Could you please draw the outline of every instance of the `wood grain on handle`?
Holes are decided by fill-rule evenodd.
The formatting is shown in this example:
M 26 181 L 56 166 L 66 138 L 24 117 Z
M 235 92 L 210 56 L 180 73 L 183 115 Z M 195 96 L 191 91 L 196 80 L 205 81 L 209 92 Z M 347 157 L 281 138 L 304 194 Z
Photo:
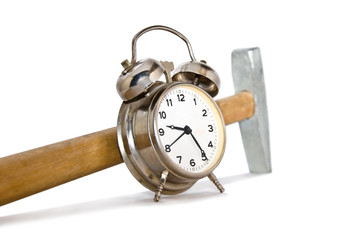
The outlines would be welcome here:
M 225 124 L 228 125 L 248 118 L 252 116 L 254 112 L 255 107 L 254 104 L 253 96 L 250 92 L 245 91 L 238 94 L 233 95 L 216 101 L 220 109 L 224 119 Z
M 110 167 L 119 164 L 123 162 L 121 154 L 118 148 L 116 128 L 112 128 L 79 137 L 12 155 L 6 157 L 0 158 L 0 206 L 73 180 Z M 229 124 L 252 116 L 254 109 L 253 97 L 250 93 L 245 92 L 216 101 L 224 117 L 225 124 Z
M 116 128 L 109 129 L 60 142 L 20 153 L 5 157 L 0 159 L 0 206 L 56 186 L 90 174 L 115 165 L 123 162 L 117 145 Z

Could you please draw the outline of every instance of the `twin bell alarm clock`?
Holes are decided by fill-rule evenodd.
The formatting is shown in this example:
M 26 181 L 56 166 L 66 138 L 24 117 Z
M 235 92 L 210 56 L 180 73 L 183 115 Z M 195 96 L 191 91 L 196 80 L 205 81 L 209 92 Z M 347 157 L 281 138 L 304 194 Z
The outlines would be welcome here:
M 124 69 L 118 79 L 116 87 L 119 94 L 123 101 L 119 112 L 117 129 L 118 143 L 123 159 L 133 176 L 144 186 L 155 193 L 154 201 L 159 201 L 161 194 L 177 194 L 185 191 L 200 179 L 207 176 L 222 193 L 224 189 L 213 173 L 221 160 L 225 149 L 225 125 L 221 112 L 213 99 L 219 91 L 220 81 L 218 74 L 204 61 L 197 61 L 192 50 L 191 44 L 186 37 L 174 29 L 164 26 L 152 26 L 142 30 L 135 35 L 132 42 L 132 58 L 130 62 L 126 60 L 121 63 Z M 139 37 L 152 30 L 163 30 L 174 34 L 186 43 L 191 60 L 180 65 L 175 70 L 173 62 L 164 62 L 149 58 L 136 61 L 136 44 Z

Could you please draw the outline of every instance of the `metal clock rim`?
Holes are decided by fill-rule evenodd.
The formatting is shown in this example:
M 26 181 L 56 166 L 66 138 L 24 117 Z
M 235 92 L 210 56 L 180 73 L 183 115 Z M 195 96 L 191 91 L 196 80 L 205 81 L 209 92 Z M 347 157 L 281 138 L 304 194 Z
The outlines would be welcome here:
M 149 124 L 148 122 L 149 130 L 149 136 L 153 147 L 158 156 L 162 156 L 166 160 L 162 162 L 159 158 L 160 163 L 164 165 L 168 169 L 172 170 L 172 174 L 176 175 L 181 178 L 188 179 L 193 179 L 197 180 L 205 177 L 209 175 L 220 163 L 224 153 L 225 149 L 226 139 L 225 128 L 225 124 L 220 110 L 218 106 L 212 97 L 204 90 L 197 86 L 186 83 L 174 82 L 175 83 L 167 84 L 165 88 L 154 97 L 155 104 L 151 104 L 152 107 L 149 108 Z M 154 118 L 156 118 L 158 113 L 157 110 L 162 100 L 161 96 L 172 88 L 182 86 L 193 87 L 197 89 L 207 97 L 213 105 L 219 116 L 221 121 L 220 125 L 222 128 L 222 143 L 223 147 L 220 153 L 220 155 L 216 162 L 211 164 L 206 170 L 199 173 L 197 172 L 190 172 L 179 167 L 173 162 L 167 154 L 158 147 L 159 146 L 157 138 L 157 130 L 154 123 Z

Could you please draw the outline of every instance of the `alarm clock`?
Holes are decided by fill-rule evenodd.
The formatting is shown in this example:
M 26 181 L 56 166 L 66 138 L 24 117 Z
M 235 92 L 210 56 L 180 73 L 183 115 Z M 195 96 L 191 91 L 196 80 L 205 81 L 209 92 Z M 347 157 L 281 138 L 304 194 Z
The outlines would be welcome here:
M 119 112 L 117 128 L 118 143 L 124 162 L 134 177 L 144 186 L 155 193 L 154 201 L 159 201 L 161 194 L 177 194 L 185 191 L 200 179 L 207 176 L 222 193 L 224 189 L 213 173 L 221 160 L 225 149 L 225 126 L 223 118 L 218 106 L 213 99 L 217 94 L 220 86 L 220 81 L 217 73 L 204 61 L 197 61 L 192 50 L 191 44 L 186 37 L 179 32 L 166 26 L 157 25 L 143 29 L 134 36 L 132 43 L 132 58 L 130 62 L 126 60 L 122 62 L 124 69 L 117 82 L 117 91 L 123 101 Z M 182 64 L 175 69 L 172 62 L 162 62 L 152 59 L 145 59 L 136 61 L 136 44 L 139 37 L 145 33 L 153 30 L 163 30 L 174 34 L 183 40 L 187 46 L 191 60 Z

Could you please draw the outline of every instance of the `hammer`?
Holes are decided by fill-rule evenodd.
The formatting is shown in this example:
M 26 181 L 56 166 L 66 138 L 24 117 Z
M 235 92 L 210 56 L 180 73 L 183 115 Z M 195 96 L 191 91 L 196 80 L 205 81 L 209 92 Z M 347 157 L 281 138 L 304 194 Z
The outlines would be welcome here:
M 113 166 L 123 162 L 117 142 L 117 134 L 116 127 L 108 129 L 75 138 L 12 155 L 0 159 L 0 206 L 4 205 L 90 174 Z M 226 125 L 239 122 L 243 142 L 250 173 L 271 173 L 271 167 L 268 120 L 266 97 L 261 56 L 259 48 L 251 48 L 232 51 L 232 68 L 233 78 L 236 94 L 216 101 L 221 111 Z

